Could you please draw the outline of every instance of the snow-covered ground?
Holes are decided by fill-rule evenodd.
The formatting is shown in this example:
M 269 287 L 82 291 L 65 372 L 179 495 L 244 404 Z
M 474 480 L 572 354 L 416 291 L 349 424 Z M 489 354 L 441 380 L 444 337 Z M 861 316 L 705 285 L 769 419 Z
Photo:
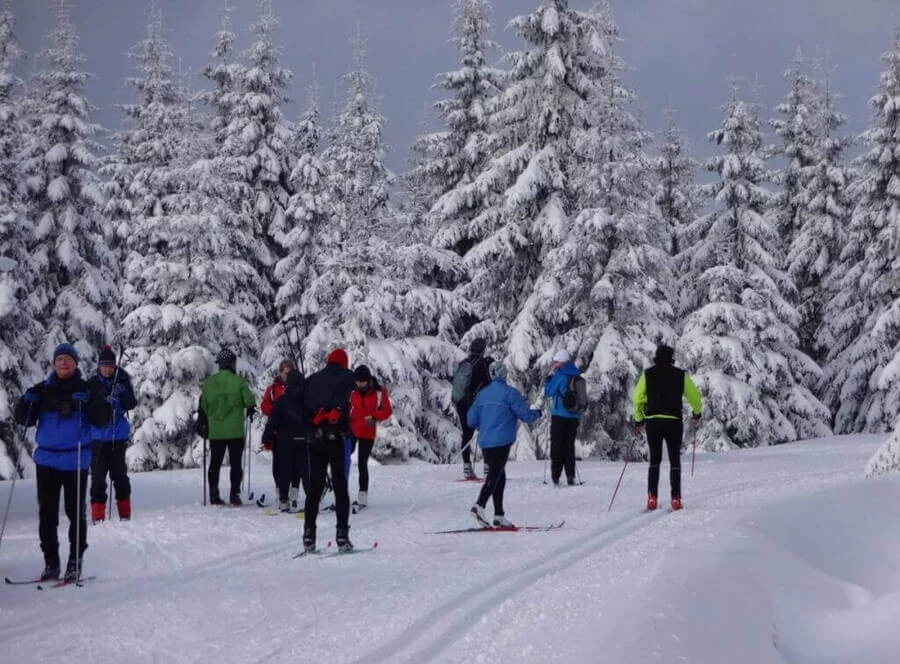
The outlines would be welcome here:
M 263 510 L 202 507 L 199 471 L 134 474 L 134 520 L 91 526 L 84 573 L 98 577 L 84 586 L 39 592 L 29 586 L 0 588 L 0 639 L 4 662 L 361 662 L 555 662 L 753 664 L 894 663 L 900 650 L 900 519 L 897 515 L 900 477 L 864 481 L 862 467 L 884 437 L 853 436 L 716 455 L 698 455 L 695 478 L 691 479 L 687 454 L 683 512 L 643 513 L 647 464 L 630 464 L 612 512 L 605 511 L 622 464 L 583 462 L 579 467 L 584 486 L 558 489 L 543 484 L 543 462 L 510 463 L 506 515 L 519 524 L 541 524 L 565 518 L 565 527 L 552 532 L 428 535 L 424 531 L 468 526 L 478 485 L 454 482 L 461 468 L 420 464 L 374 467 L 369 509 L 351 519 L 351 536 L 358 548 L 377 541 L 378 551 L 361 555 L 293 560 L 302 522 L 291 516 L 266 517 Z M 33 481 L 19 481 L 0 558 L 2 576 L 30 577 L 41 569 Z M 268 465 L 254 463 L 254 486 L 271 494 Z M 333 514 L 319 519 L 320 544 L 333 537 Z M 668 472 L 664 464 L 661 496 L 667 497 Z M 10 483 L 0 483 L 4 503 Z

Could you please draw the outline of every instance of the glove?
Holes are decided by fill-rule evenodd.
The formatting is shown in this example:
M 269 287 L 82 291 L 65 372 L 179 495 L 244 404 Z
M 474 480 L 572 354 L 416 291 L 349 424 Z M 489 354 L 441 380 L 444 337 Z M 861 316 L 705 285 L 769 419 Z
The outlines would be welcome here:
M 371 426 L 375 424 L 375 418 L 371 416 L 366 416 L 365 418 L 365 422 L 369 425 Z
M 262 444 L 262 450 L 267 451 L 273 451 L 273 449 L 274 445 L 272 441 L 263 441 Z
M 119 403 L 119 398 L 116 396 L 111 395 L 107 397 L 106 396 L 106 401 L 114 408 L 118 407 Z
M 246 415 L 250 422 L 252 423 L 254 419 L 256 412 L 256 408 L 254 407 L 250 407 L 246 409 Z
M 694 413 L 693 416 L 693 420 L 698 421 L 701 419 L 701 413 Z
M 636 436 L 640 436 L 642 434 L 643 430 L 644 423 L 642 422 L 635 422 L 635 434 Z
M 111 394 L 116 397 L 120 397 L 125 391 L 125 386 L 120 383 L 115 384 L 111 390 Z
M 89 400 L 89 392 L 76 392 L 72 394 L 72 401 L 79 404 L 86 404 Z
M 26 391 L 23 397 L 24 402 L 32 405 L 38 403 L 40 400 L 40 394 L 30 390 Z

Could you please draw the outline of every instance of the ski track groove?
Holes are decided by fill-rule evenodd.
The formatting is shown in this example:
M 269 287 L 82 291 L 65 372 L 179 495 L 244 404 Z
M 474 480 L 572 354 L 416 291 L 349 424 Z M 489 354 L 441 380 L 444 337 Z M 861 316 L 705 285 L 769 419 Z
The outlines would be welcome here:
M 420 664 L 434 661 L 468 632 L 477 621 L 510 599 L 523 592 L 547 576 L 561 572 L 648 527 L 667 516 L 677 517 L 664 507 L 653 513 L 643 511 L 602 526 L 575 540 L 562 545 L 524 564 L 497 584 L 474 590 L 467 589 L 427 612 L 386 643 L 353 660 L 353 664 L 369 664 L 400 661 L 405 652 L 414 651 L 402 660 L 411 664 Z M 766 480 L 753 480 L 694 494 L 691 505 L 695 509 L 720 496 L 784 485 L 794 476 L 780 476 Z M 856 474 L 842 469 L 803 474 L 804 480 L 842 475 L 854 478 Z M 445 627 L 435 624 L 441 621 L 449 621 Z
M 159 593 L 246 566 L 252 567 L 263 561 L 290 553 L 297 547 L 302 529 L 301 524 L 297 534 L 288 541 L 276 542 L 269 541 L 243 550 L 231 552 L 210 560 L 186 567 L 179 560 L 175 569 L 167 572 L 160 572 L 150 576 L 131 577 L 121 580 L 101 578 L 91 583 L 92 587 L 98 583 L 115 582 L 115 587 L 102 594 L 91 593 L 90 597 L 57 615 L 60 620 L 77 616 L 91 607 L 104 608 L 153 593 Z M 442 500 L 463 492 L 458 486 L 452 489 L 429 496 L 429 500 L 419 500 L 407 506 L 399 513 L 384 514 L 364 522 L 366 527 L 412 514 L 424 504 L 429 504 L 434 500 Z M 39 630 L 34 627 L 34 616 L 23 617 L 19 624 L 12 624 L 0 630 L 0 636 L 4 639 L 27 636 Z M 287 560 L 288 565 L 298 561 Z M 77 588 L 79 593 L 86 588 Z M 141 544 L 142 548 L 146 554 L 146 548 Z M 163 548 L 157 542 L 156 547 Z

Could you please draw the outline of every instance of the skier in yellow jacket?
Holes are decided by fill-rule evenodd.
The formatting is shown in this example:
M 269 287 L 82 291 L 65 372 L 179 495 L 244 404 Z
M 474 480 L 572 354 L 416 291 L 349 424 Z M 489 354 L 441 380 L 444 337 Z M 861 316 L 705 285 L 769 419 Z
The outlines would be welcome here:
M 647 510 L 655 510 L 657 506 L 657 494 L 662 456 L 662 444 L 666 443 L 670 467 L 671 503 L 673 511 L 682 509 L 680 455 L 683 436 L 682 409 L 682 398 L 686 399 L 691 407 L 695 421 L 701 419 L 701 396 L 688 373 L 674 365 L 674 348 L 662 345 L 657 348 L 654 359 L 654 366 L 644 371 L 640 377 L 633 395 L 634 417 L 636 432 L 639 436 L 646 420 L 648 445 L 650 449 L 650 464 L 648 478 L 648 493 Z

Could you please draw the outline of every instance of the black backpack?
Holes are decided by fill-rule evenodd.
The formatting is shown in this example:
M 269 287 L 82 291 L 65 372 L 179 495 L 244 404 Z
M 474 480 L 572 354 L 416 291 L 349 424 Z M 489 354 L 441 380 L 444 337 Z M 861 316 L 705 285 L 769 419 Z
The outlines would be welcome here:
M 568 378 L 566 385 L 566 390 L 562 398 L 562 405 L 568 411 L 574 414 L 580 414 L 584 412 L 588 406 L 588 402 L 585 379 L 580 375 L 573 375 Z

